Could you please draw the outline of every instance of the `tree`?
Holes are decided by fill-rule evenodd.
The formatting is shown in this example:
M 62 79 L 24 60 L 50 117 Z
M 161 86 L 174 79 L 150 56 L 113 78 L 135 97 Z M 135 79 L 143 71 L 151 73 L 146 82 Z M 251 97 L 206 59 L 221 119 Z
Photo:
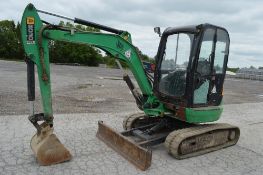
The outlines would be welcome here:
M 22 48 L 20 36 L 20 25 L 18 22 L 17 27 L 14 22 L 15 21 L 3 20 L 1 21 L 0 22 L 0 56 L 1 58 L 10 59 L 23 59 L 24 57 L 24 52 Z
M 85 65 L 94 66 L 98 66 L 98 64 L 102 62 L 102 56 L 99 51 L 99 50 L 95 49 L 92 47 L 85 44 L 78 44 L 59 41 L 54 41 L 50 47 L 50 58 L 51 62 L 60 63 L 77 63 Z M 91 27 L 86 27 L 82 25 L 74 25 L 68 22 L 65 24 L 62 20 L 59 25 L 65 27 L 76 28 L 77 30 L 99 32 L 99 30 Z
M 142 61 L 144 61 L 153 63 L 156 61 L 152 58 L 151 58 L 147 55 L 142 53 L 142 52 L 137 46 L 136 49 Z
M 233 68 L 227 67 L 227 71 L 230 71 L 235 73 L 241 68 Z
M 22 45 L 21 30 L 21 24 L 18 22 L 16 26 L 16 30 L 15 30 L 18 42 L 17 53 L 17 59 L 24 59 L 25 53 Z
M 100 63 L 106 64 L 110 67 L 117 67 L 117 65 L 114 58 L 110 55 L 107 52 L 105 56 L 101 56 L 100 50 L 94 48 L 90 46 L 83 44 L 76 44 L 59 41 L 54 41 L 50 48 L 51 58 L 51 62 L 60 63 L 79 63 L 85 65 L 93 66 L 97 66 Z M 67 22 L 66 25 L 62 20 L 59 24 L 60 26 L 74 28 L 78 30 L 85 31 L 100 32 L 100 30 L 92 27 L 88 27 L 81 25 L 74 25 L 71 23 Z M 143 61 L 154 62 L 154 60 L 150 58 L 146 55 L 141 52 L 138 48 L 136 48 L 138 53 L 140 57 Z M 124 68 L 128 67 L 126 63 L 121 62 L 121 63 Z
M 117 67 L 115 60 L 111 55 L 107 54 L 103 57 L 100 50 L 84 44 L 77 44 L 59 41 L 50 41 L 49 48 L 50 58 L 50 62 L 57 63 L 79 63 L 85 65 L 94 66 L 98 66 L 99 63 L 103 63 L 108 65 L 111 67 Z M 19 22 L 15 25 L 14 21 L 2 20 L 0 23 L 0 58 L 9 59 L 16 59 L 23 60 L 25 55 L 21 39 L 21 26 Z M 75 28 L 76 30 L 85 31 L 100 32 L 100 30 L 93 27 L 89 27 L 81 25 L 75 25 L 69 22 L 65 23 L 62 21 L 58 24 L 61 26 L 71 28 Z M 150 58 L 146 55 L 141 52 L 137 47 L 136 49 L 139 54 L 140 58 L 144 61 L 150 62 L 154 62 L 154 60 Z M 126 63 L 121 63 L 123 67 L 128 67 Z

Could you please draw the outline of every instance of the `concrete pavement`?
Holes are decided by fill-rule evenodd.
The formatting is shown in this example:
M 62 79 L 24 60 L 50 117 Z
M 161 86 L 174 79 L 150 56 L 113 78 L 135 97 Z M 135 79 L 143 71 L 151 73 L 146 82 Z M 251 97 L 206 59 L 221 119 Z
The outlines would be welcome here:
M 102 120 L 114 128 L 120 131 L 122 130 L 122 120 L 124 116 L 134 112 L 134 110 L 116 114 L 112 113 L 61 114 L 55 115 L 55 132 L 61 141 L 70 150 L 73 155 L 73 159 L 69 162 L 51 166 L 44 167 L 37 164 L 29 145 L 31 138 L 36 130 L 29 122 L 26 115 L 0 116 L 0 174 L 6 175 L 11 174 L 59 174 L 63 175 L 72 174 L 126 174 L 155 174 L 200 175 L 207 174 L 211 175 L 222 174 L 226 175 L 241 174 L 256 174 L 260 175 L 263 174 L 263 107 L 263 103 L 245 103 L 243 104 L 235 104 L 225 105 L 225 110 L 219 122 L 227 122 L 239 126 L 241 130 L 241 134 L 240 139 L 237 145 L 201 156 L 183 160 L 177 160 L 168 155 L 163 144 L 153 148 L 153 154 L 152 165 L 147 171 L 142 172 L 116 153 L 95 137 L 97 126 L 97 121 Z

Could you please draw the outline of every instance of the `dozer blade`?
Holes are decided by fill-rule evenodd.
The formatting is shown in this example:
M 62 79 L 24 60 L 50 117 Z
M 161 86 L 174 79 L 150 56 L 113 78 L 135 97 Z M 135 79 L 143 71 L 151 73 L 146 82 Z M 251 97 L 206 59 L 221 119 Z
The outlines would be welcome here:
M 122 134 L 115 131 L 103 123 L 104 122 L 99 120 L 98 125 L 97 137 L 104 142 L 110 147 L 113 149 L 133 164 L 138 168 L 142 170 L 146 170 L 151 165 L 152 153 L 151 151 L 136 144 L 134 141 L 130 140 L 124 136 Z
M 42 124 L 41 131 L 34 135 L 31 140 L 31 147 L 36 157 L 39 164 L 42 165 L 46 166 L 50 165 L 64 162 L 70 160 L 72 157 L 70 153 L 59 140 L 55 134 L 53 134 L 53 129 L 52 127 L 51 129 L 49 125 L 44 126 L 44 128 Z

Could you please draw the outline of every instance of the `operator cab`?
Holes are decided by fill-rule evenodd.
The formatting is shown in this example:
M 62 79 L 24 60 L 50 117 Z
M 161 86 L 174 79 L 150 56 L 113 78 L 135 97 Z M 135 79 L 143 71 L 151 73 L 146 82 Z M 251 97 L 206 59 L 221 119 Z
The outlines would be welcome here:
M 154 94 L 167 106 L 174 109 L 178 106 L 193 107 L 217 106 L 221 103 L 223 95 L 223 86 L 228 58 L 229 50 L 229 35 L 226 29 L 209 24 L 203 24 L 195 26 L 188 26 L 177 28 L 167 28 L 162 35 L 156 58 L 156 65 L 154 83 Z

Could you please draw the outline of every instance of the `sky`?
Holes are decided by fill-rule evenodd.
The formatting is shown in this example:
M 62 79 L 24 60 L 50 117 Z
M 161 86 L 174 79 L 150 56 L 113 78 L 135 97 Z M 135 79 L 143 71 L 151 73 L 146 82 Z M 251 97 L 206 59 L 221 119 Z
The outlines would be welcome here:
M 8 19 L 9 20 L 20 21 L 24 9 L 29 2 L 33 3 L 37 9 L 39 9 L 74 18 L 76 17 L 116 28 L 121 30 L 125 30 L 131 33 L 134 46 L 139 47 L 142 52 L 152 57 L 156 55 L 157 50 L 160 38 L 153 31 L 153 27 L 160 26 L 162 31 L 168 27 L 175 27 L 194 24 L 209 23 L 224 27 L 229 31 L 231 43 L 230 46 L 230 51 L 228 67 L 249 67 L 252 65 L 256 67 L 263 66 L 263 0 L 161 0 L 103 0 L 98 0 L 94 1 L 88 0 L 76 0 L 72 1 L 66 0 L 33 0 L 29 1 L 25 0 L 0 0 L 0 20 Z M 55 24 L 62 20 L 43 15 L 39 15 L 44 19 L 50 21 Z

